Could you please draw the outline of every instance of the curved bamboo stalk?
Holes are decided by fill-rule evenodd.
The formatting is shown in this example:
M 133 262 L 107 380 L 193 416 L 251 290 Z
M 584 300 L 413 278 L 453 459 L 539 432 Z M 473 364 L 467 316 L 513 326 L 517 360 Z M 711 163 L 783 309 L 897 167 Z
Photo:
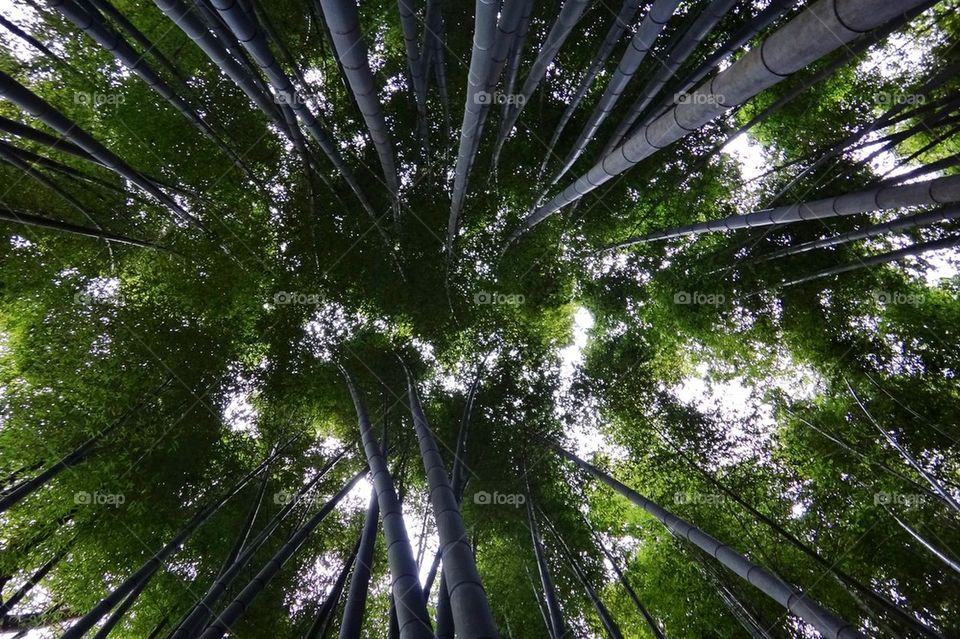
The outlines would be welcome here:
M 883 0 L 818 0 L 795 18 L 769 36 L 760 44 L 728 68 L 700 86 L 689 99 L 673 107 L 618 147 L 555 197 L 526 216 L 507 242 L 507 247 L 522 234 L 559 210 L 634 166 L 659 150 L 680 139 L 765 89 L 770 87 L 865 32 L 875 28 L 919 4 L 923 0 L 908 0 L 894 5 Z
M 583 470 L 598 479 L 661 522 L 671 533 L 689 541 L 757 588 L 786 609 L 814 627 L 828 639 L 863 639 L 863 635 L 854 627 L 842 620 L 772 573 L 755 564 L 726 545 L 624 485 L 603 471 L 552 443 L 547 443 L 551 448 Z

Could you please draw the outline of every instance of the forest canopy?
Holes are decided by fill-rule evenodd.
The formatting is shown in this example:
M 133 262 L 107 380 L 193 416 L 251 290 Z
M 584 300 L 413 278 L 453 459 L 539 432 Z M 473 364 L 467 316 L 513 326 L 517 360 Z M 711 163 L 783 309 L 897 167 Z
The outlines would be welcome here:
M 954 0 L 31 0 L 0 1 L 0 638 L 399 638 L 960 637 L 960 66 L 960 12 Z

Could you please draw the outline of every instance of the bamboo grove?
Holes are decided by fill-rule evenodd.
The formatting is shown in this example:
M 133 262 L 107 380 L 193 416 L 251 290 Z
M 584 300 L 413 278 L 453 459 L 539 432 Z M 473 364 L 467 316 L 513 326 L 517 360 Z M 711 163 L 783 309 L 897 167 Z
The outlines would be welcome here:
M 0 623 L 0 638 L 413 638 L 948 637 L 960 636 L 960 329 L 960 56 L 960 14 L 956 0 L 317 0 L 0 0 Z

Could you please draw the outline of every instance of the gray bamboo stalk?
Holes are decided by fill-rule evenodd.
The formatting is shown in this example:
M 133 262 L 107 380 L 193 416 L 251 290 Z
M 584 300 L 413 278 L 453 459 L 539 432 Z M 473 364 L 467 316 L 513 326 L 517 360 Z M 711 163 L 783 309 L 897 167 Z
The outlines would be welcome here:
M 456 497 L 425 415 L 410 371 L 404 367 L 407 378 L 409 402 L 428 485 L 439 536 L 440 550 L 443 554 L 443 581 L 449 594 L 453 620 L 458 636 L 467 639 L 493 639 L 498 635 L 466 532 Z
M 115 184 L 87 174 L 70 166 L 5 142 L 0 142 L 0 148 L 28 163 L 61 174 L 74 181 L 79 181 L 99 186 L 116 193 L 127 193 Z M 135 199 L 142 201 L 139 196 L 133 195 Z M 99 199 L 103 196 L 95 193 Z
M 503 145 L 515 126 L 521 112 L 536 90 L 556 56 L 582 15 L 590 0 L 564 0 L 562 7 L 525 79 L 517 99 L 508 105 L 506 116 L 502 122 L 495 142 L 491 164 L 496 168 Z
M 417 42 L 416 18 L 412 4 L 412 0 L 397 0 L 401 26 L 403 34 L 408 67 L 421 130 L 425 127 L 426 113 L 426 80 L 424 60 Z
M 605 156 L 615 148 L 664 87 L 675 75 L 697 47 L 736 3 L 736 0 L 711 0 L 687 29 L 672 45 L 663 60 L 658 59 L 656 70 L 627 112 L 619 121 L 600 156 Z
M 108 168 L 80 147 L 64 139 L 12 120 L 0 116 L 0 130 L 36 143 L 77 157 L 101 167 Z M 80 172 L 70 167 L 32 153 L 26 150 L 10 145 L 4 146 L 31 162 L 42 164 L 46 167 L 90 181 L 120 193 L 125 191 L 116 185 Z M 167 183 L 153 176 L 141 173 L 142 177 L 152 184 L 187 195 L 195 195 L 187 189 Z M 139 194 L 132 197 L 140 198 Z
M 91 6 L 92 12 L 88 12 L 73 0 L 48 0 L 49 5 L 56 9 L 88 36 L 113 55 L 115 59 L 124 65 L 145 82 L 155 92 L 162 97 L 222 151 L 239 168 L 249 175 L 253 175 L 238 154 L 222 140 L 204 119 L 156 73 L 136 51 L 115 31 L 103 20 L 103 16 Z
M 529 570 L 529 568 L 525 567 L 534 597 L 543 622 L 548 635 L 548 639 L 554 639 L 553 632 L 544 604 L 537 589 L 532 576 Z
M 339 639 L 359 639 L 362 627 L 370 580 L 378 530 L 379 510 L 379 504 L 375 490 L 371 490 L 371 497 L 360 539 L 360 544 L 343 613 L 339 635 Z
M 702 573 L 716 589 L 719 596 L 731 614 L 749 635 L 753 639 L 774 639 L 764 625 L 759 622 L 755 615 L 722 578 L 715 568 L 694 551 L 691 555 L 700 567 Z
M 478 133 L 485 100 L 480 93 L 487 89 L 487 82 L 493 62 L 492 55 L 496 37 L 497 15 L 500 6 L 498 0 L 476 0 L 474 30 L 472 50 L 467 80 L 466 98 L 460 136 L 458 153 L 454 170 L 454 180 L 445 248 L 449 257 L 460 226 L 460 219 L 466 192 L 468 179 L 477 145 L 473 142 Z
M 681 458 L 711 484 L 733 500 L 758 520 L 766 525 L 789 543 L 814 561 L 836 580 L 851 596 L 864 611 L 871 616 L 875 614 L 857 594 L 857 590 L 921 634 L 932 639 L 943 639 L 941 635 L 922 623 L 889 599 L 838 567 L 838 562 L 829 561 L 769 516 L 764 514 L 751 505 L 732 489 L 728 487 L 713 474 L 704 468 L 661 432 L 660 435 Z
M 918 0 L 890 3 L 885 0 L 818 0 L 728 68 L 697 88 L 688 100 L 676 105 L 632 136 L 555 197 L 526 216 L 508 241 L 507 246 L 523 233 L 564 207 L 629 169 L 656 152 L 720 116 L 728 109 L 738 105 L 857 37 L 861 33 L 877 27 L 924 1 Z
M 507 4 L 501 13 L 497 25 L 497 29 L 491 54 L 490 74 L 486 81 L 484 92 L 486 99 L 482 101 L 479 119 L 471 148 L 469 152 L 470 157 L 475 157 L 479 146 L 487 116 L 490 112 L 499 79 L 503 71 L 510 49 L 520 30 L 525 14 L 530 15 L 532 0 L 519 0 Z M 505 99 L 504 103 L 509 103 L 510 99 Z
M 281 510 L 277 512 L 253 539 L 245 545 L 244 550 L 228 568 L 217 576 L 204 595 L 176 628 L 170 639 L 186 639 L 194 637 L 202 631 L 209 616 L 214 613 L 214 607 L 221 596 L 246 567 L 257 551 L 269 538 L 306 494 L 344 457 L 346 451 L 342 451 L 330 459 L 317 473 L 314 477 L 303 486 L 298 491 Z
M 489 92 L 494 90 L 507 64 L 508 59 L 524 27 L 524 22 L 528 20 L 532 10 L 533 0 L 518 0 L 506 4 L 501 12 L 498 22 L 494 48 L 492 56 L 493 62 L 490 75 L 487 82 Z M 635 0 L 626 0 L 630 3 Z
M 901 101 L 891 107 L 878 118 L 859 127 L 849 135 L 829 147 L 814 161 L 808 165 L 795 176 L 772 197 L 773 202 L 777 200 L 798 184 L 800 180 L 822 166 L 828 161 L 847 151 L 852 144 L 860 140 L 870 133 L 892 125 L 907 118 L 906 101 Z M 960 73 L 960 61 L 956 61 L 942 69 L 916 91 L 917 95 L 927 95 Z M 932 102 L 914 110 L 916 115 L 922 113 L 926 107 L 932 107 Z M 960 96 L 955 96 L 953 100 L 960 99 Z
M 551 137 L 539 171 L 542 176 L 553 155 L 553 151 L 559 139 L 580 103 L 586 95 L 597 76 L 602 69 L 617 43 L 638 12 L 641 0 L 624 0 L 620 10 L 606 34 L 604 39 L 566 107 L 557 124 Z
M 793 6 L 797 4 L 799 0 L 772 0 L 766 7 L 734 33 L 726 43 L 715 51 L 694 71 L 677 86 L 677 93 L 685 93 L 692 87 L 700 82 L 725 60 L 746 44 L 754 37 L 788 12 Z M 666 108 L 666 100 L 659 108 Z
M 427 16 L 425 45 L 430 44 L 427 48 L 427 54 L 430 58 L 430 62 L 426 66 L 427 77 L 429 77 L 429 69 L 432 68 L 436 79 L 437 87 L 444 115 L 444 140 L 448 140 L 450 136 L 450 116 L 449 93 L 446 70 L 444 49 L 445 43 L 445 32 L 441 0 L 427 0 L 426 12 Z
M 919 483 L 896 470 L 884 463 L 870 458 L 857 450 L 839 436 L 826 431 L 788 409 L 785 409 L 789 414 L 810 429 L 816 432 L 836 445 L 840 448 L 870 465 L 878 467 L 893 476 L 908 484 L 915 489 L 920 491 L 932 498 L 939 499 L 939 496 L 924 485 Z
M 899 184 L 933 172 L 937 172 L 960 164 L 960 152 L 959 152 L 930 163 L 922 165 L 904 173 L 883 179 L 879 184 L 888 185 L 895 184 Z M 960 131 L 960 126 L 950 130 L 950 135 L 938 140 L 937 143 L 949 138 Z M 902 162 L 905 163 L 906 159 Z
M 144 49 L 144 53 L 151 55 L 157 62 L 161 66 L 182 85 L 186 85 L 184 77 L 176 67 L 159 49 L 152 41 L 107 0 L 83 0 L 85 5 L 91 5 L 111 19 L 127 34 Z
M 210 233 L 200 221 L 185 210 L 147 178 L 106 148 L 75 123 L 4 72 L 0 71 L 0 96 L 12 101 L 25 111 L 59 133 L 66 139 L 78 146 L 100 163 L 134 184 L 166 207 L 177 218 L 205 232 Z
M 0 205 L 0 220 L 20 225 L 42 228 L 60 232 L 103 240 L 114 243 L 161 251 L 171 251 L 164 246 L 147 241 L 140 240 L 117 234 L 101 229 L 87 227 L 57 220 L 10 208 Z M 0 505 L 0 511 L 4 510 L 5 506 Z
M 772 573 L 754 563 L 731 548 L 626 486 L 598 468 L 555 445 L 550 443 L 551 448 L 583 470 L 598 479 L 661 522 L 672 533 L 691 542 L 799 618 L 814 627 L 828 639 L 862 639 L 863 635 L 853 626 L 842 620 Z
M 95 626 L 103 616 L 111 610 L 135 589 L 142 581 L 150 578 L 167 558 L 179 551 L 188 538 L 217 512 L 235 495 L 239 492 L 255 477 L 266 469 L 270 464 L 286 448 L 285 444 L 279 448 L 228 490 L 217 497 L 210 503 L 199 509 L 178 534 L 151 557 L 136 572 L 115 588 L 92 609 L 65 632 L 61 639 L 78 639 Z
M 188 36 L 218 68 L 225 75 L 239 87 L 247 97 L 281 132 L 285 132 L 288 137 L 292 136 L 286 122 L 283 121 L 277 106 L 258 85 L 243 66 L 239 63 L 182 0 L 154 0 L 154 4 Z
M 603 603 L 584 572 L 578 564 L 575 556 L 563 537 L 543 510 L 537 505 L 537 510 L 557 541 L 562 552 L 569 566 L 586 593 L 610 639 L 622 639 L 622 632 L 610 612 Z
M 289 79 L 280 67 L 258 27 L 235 0 L 212 0 L 213 6 L 231 31 L 265 74 L 270 85 L 277 92 L 277 99 L 290 108 L 303 123 L 311 137 L 318 143 L 325 154 L 347 183 L 371 219 L 387 246 L 392 246 L 390 239 L 380 224 L 379 217 L 331 138 L 312 112 L 296 91 Z
M 595 532 L 591 531 L 591 535 L 597 545 L 613 568 L 618 578 L 634 605 L 645 621 L 649 629 L 656 639 L 666 639 L 664 634 L 659 625 L 641 601 L 626 575 L 621 569 L 617 560 Z
M 509 51 L 504 82 L 504 95 L 514 95 L 521 60 L 532 15 L 534 0 L 528 0 L 521 16 L 517 32 L 511 43 Z M 505 100 L 501 107 L 501 118 L 505 120 L 510 104 Z
M 937 557 L 944 564 L 954 571 L 960 574 L 960 565 L 948 556 L 941 550 L 921 536 L 917 531 L 899 518 L 891 513 L 891 515 L 906 532 L 923 546 L 927 550 Z
M 352 570 L 355 571 L 361 540 L 358 539 L 351 552 L 345 560 L 337 577 L 330 591 L 322 604 L 317 611 L 314 621 L 311 626 L 305 634 L 303 639 L 324 639 L 327 635 L 331 623 L 334 618 L 348 578 Z
M 72 72 L 76 74 L 77 71 L 51 50 L 38 40 L 9 20 L 0 13 L 0 25 L 9 31 L 32 47 L 53 60 L 58 64 L 63 66 Z
M 302 546 L 313 531 L 367 473 L 367 469 L 363 468 L 358 472 L 336 493 L 299 529 L 289 539 L 271 558 L 215 620 L 200 635 L 201 639 L 220 639 L 243 614 L 257 596 L 270 582 L 285 564 Z
M 465 460 L 466 448 L 473 405 L 481 379 L 481 371 L 486 361 L 486 357 L 478 368 L 468 392 L 460 422 L 454 459 L 450 476 L 450 481 L 458 506 L 462 500 L 467 480 L 465 472 Z M 424 593 L 425 601 L 429 599 L 430 594 L 442 557 L 442 547 L 435 554 L 424 583 Z
M 954 206 L 942 207 L 926 213 L 917 214 L 900 218 L 890 221 L 869 226 L 859 230 L 839 234 L 831 237 L 804 243 L 782 249 L 770 254 L 765 259 L 770 260 L 818 249 L 837 245 L 930 225 L 936 223 L 955 220 L 960 218 L 960 206 Z
M 549 620 L 549 630 L 553 639 L 560 639 L 566 634 L 565 625 L 557 596 L 556 588 L 545 557 L 544 549 L 530 495 L 529 484 L 526 488 L 527 497 L 526 502 L 528 525 L 531 533 L 531 537 L 540 577 Z
M 106 639 L 114 628 L 123 618 L 152 580 L 152 576 L 157 573 L 155 571 L 151 575 L 141 580 L 139 584 L 129 593 L 94 635 L 92 639 Z
M 0 604 L 0 622 L 3 622 L 10 612 L 36 585 L 40 583 L 61 560 L 66 556 L 76 539 L 76 536 L 66 543 L 64 547 L 37 569 L 27 580 L 24 584 Z
M 778 286 L 785 287 L 792 286 L 873 266 L 901 260 L 910 257 L 917 256 L 930 251 L 952 248 L 960 244 L 960 236 L 948 237 L 939 240 L 915 243 L 906 247 L 885 253 L 863 258 L 854 263 L 850 263 L 822 270 L 801 278 L 785 281 Z
M 897 439 L 878 423 L 849 382 L 845 379 L 845 385 L 857 404 L 868 420 L 884 438 L 899 454 L 910 467 L 914 469 L 930 486 L 933 491 L 949 506 L 960 515 L 960 505 L 936 478 L 926 471 L 923 467 Z
M 642 21 L 609 81 L 604 92 L 565 159 L 563 165 L 551 181 L 551 185 L 555 184 L 568 172 L 583 153 L 588 143 L 593 140 L 597 131 L 607 118 L 665 26 L 672 16 L 680 0 L 655 0 Z
M 18 153 L 8 151 L 9 145 L 0 142 L 0 160 L 8 163 L 17 168 L 31 178 L 55 193 L 74 209 L 98 230 L 102 232 L 103 228 L 86 205 L 75 198 L 72 194 L 42 172 L 37 170 L 28 162 L 24 161 Z M 111 250 L 108 243 L 107 248 Z
M 896 209 L 906 207 L 946 204 L 960 201 L 960 176 L 947 176 L 928 181 L 896 186 L 880 184 L 858 191 L 834 197 L 788 205 L 675 228 L 656 232 L 610 245 L 604 249 L 616 249 L 644 242 L 698 234 L 706 232 L 725 231 L 852 215 L 880 210 Z
M 739 128 L 727 135 L 726 139 L 711 152 L 710 157 L 737 137 L 773 115 L 801 94 L 831 76 L 839 69 L 858 57 L 877 42 L 886 37 L 935 3 L 937 0 L 928 0 L 920 5 L 891 20 L 880 28 L 873 30 L 858 37 L 841 51 L 837 58 L 811 76 L 806 81 L 783 95 Z
M 63 138 L 57 137 L 16 121 L 0 116 L 0 130 L 14 135 L 80 158 L 92 162 L 98 162 L 95 158 L 78 146 Z
M 397 612 L 400 634 L 403 639 L 433 639 L 433 634 L 423 597 L 412 549 L 403 519 L 402 508 L 382 451 L 373 431 L 359 392 L 351 376 L 343 369 L 343 373 L 356 410 L 363 447 L 370 469 L 373 483 L 377 493 L 392 580 L 391 588 L 394 598 L 398 603 Z
M 366 45 L 360 33 L 359 15 L 354 0 L 319 0 L 326 21 L 331 33 L 333 44 L 350 87 L 359 107 L 379 158 L 387 187 L 393 197 L 397 196 L 399 186 L 397 170 L 392 141 L 379 100 L 373 74 L 369 64 Z

